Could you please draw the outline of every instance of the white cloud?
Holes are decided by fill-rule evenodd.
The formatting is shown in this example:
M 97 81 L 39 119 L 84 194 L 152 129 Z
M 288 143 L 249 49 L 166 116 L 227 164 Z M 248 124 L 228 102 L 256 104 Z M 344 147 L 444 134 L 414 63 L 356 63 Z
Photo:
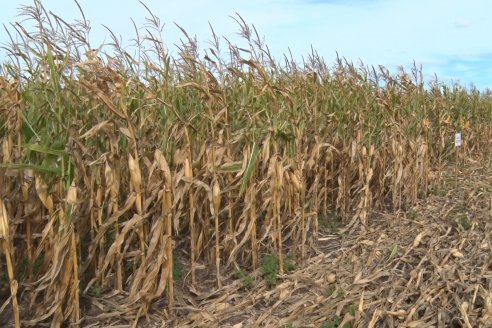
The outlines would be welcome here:
M 472 22 L 468 19 L 461 19 L 456 21 L 455 22 L 455 27 L 458 28 L 467 28 L 471 26 L 472 24 Z

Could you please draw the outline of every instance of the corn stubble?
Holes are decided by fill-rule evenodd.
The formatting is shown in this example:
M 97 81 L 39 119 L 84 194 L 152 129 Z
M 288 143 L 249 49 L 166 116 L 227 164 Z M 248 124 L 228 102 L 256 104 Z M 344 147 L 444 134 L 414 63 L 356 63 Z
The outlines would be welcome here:
M 392 75 L 384 68 L 356 67 L 340 58 L 331 68 L 313 51 L 302 66 L 286 57 L 282 63 L 275 61 L 254 30 L 240 18 L 236 17 L 245 45 L 239 46 L 227 42 L 225 49 L 212 29 L 213 46 L 200 53 L 195 41 L 186 34 L 175 58 L 168 55 L 160 34 L 160 20 L 150 12 L 145 36 L 136 30 L 136 55 L 132 56 L 113 34 L 113 43 L 95 51 L 89 44 L 86 17 L 72 25 L 46 11 L 37 0 L 33 6 L 22 7 L 21 14 L 40 23 L 36 31 L 28 32 L 20 25 L 11 25 L 12 43 L 6 49 L 12 61 L 3 64 L 0 76 L 0 138 L 2 146 L 0 176 L 1 199 L 0 240 L 7 267 L 15 320 L 19 324 L 17 280 L 31 310 L 20 314 L 27 326 L 50 321 L 55 328 L 66 321 L 78 326 L 85 315 L 80 301 L 93 287 L 121 295 L 118 308 L 104 317 L 125 315 L 136 319 L 147 314 L 153 301 L 167 297 L 166 311 L 174 311 L 173 255 L 183 246 L 189 256 L 191 278 L 183 283 L 197 285 L 197 273 L 204 268 L 216 271 L 217 285 L 222 285 L 221 273 L 238 266 L 256 269 L 262 253 L 277 255 L 282 270 L 287 245 L 305 258 L 316 245 L 320 218 L 327 218 L 334 210 L 352 229 L 363 228 L 372 209 L 403 209 L 413 204 L 437 183 L 441 166 L 452 159 L 452 138 L 458 129 L 466 135 L 462 155 L 488 151 L 492 107 L 489 95 L 455 86 L 440 86 L 437 81 L 426 88 L 419 69 Z

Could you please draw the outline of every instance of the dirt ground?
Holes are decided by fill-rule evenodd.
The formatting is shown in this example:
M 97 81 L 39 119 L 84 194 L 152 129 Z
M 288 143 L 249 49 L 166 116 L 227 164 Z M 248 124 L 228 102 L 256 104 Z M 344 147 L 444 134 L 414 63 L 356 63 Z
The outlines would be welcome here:
M 469 160 L 458 172 L 456 180 L 454 168 L 445 169 L 440 185 L 421 203 L 405 212 L 391 213 L 372 213 L 367 227 L 348 234 L 332 225 L 325 226 L 318 238 L 318 248 L 311 258 L 291 272 L 280 276 L 275 286 L 269 286 L 259 271 L 250 275 L 251 279 L 237 279 L 230 275 L 226 285 L 218 290 L 214 288 L 215 278 L 211 273 L 200 276 L 201 285 L 190 289 L 189 277 L 184 269 L 182 281 L 176 283 L 176 303 L 174 315 L 167 314 L 165 300 L 154 303 L 147 316 L 140 319 L 138 327 L 320 327 L 324 328 L 347 327 L 492 327 L 492 211 L 492 164 Z M 82 327 L 129 327 L 133 323 L 130 318 L 110 312 L 84 317 Z M 118 297 L 84 297 L 83 302 L 99 309 L 107 309 L 112 301 L 117 309 Z

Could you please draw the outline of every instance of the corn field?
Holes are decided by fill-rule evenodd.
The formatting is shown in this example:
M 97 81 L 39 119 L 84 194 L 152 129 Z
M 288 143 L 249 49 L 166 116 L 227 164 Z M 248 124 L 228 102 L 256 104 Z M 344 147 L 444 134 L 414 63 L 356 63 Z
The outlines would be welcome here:
M 235 17 L 243 44 L 236 45 L 224 40 L 211 29 L 211 46 L 203 49 L 185 30 L 175 55 L 170 55 L 160 33 L 163 24 L 150 12 L 145 30 L 136 29 L 133 48 L 126 49 L 109 29 L 112 42 L 95 50 L 89 43 L 89 26 L 81 10 L 81 20 L 70 23 L 48 11 L 38 1 L 21 9 L 23 16 L 36 27 L 31 30 L 17 23 L 7 29 L 12 42 L 4 48 L 9 58 L 0 69 L 0 246 L 0 296 L 2 310 L 10 303 L 16 323 L 28 326 L 50 323 L 54 328 L 66 323 L 80 325 L 85 314 L 82 299 L 91 289 L 125 296 L 113 314 L 141 318 L 155 301 L 165 299 L 165 310 L 172 312 L 177 295 L 174 290 L 173 266 L 177 252 L 186 264 L 186 284 L 199 288 L 201 270 L 213 271 L 218 289 L 226 282 L 224 275 L 239 266 L 255 271 L 263 254 L 278 255 L 281 271 L 287 251 L 295 251 L 301 260 L 310 256 L 316 246 L 320 222 L 334 213 L 344 221 L 348 230 L 364 229 L 374 210 L 405 210 L 427 195 L 439 181 L 442 166 L 455 161 L 454 133 L 463 132 L 464 142 L 460 156 L 483 156 L 488 153 L 491 135 L 492 101 L 485 92 L 437 82 L 427 83 L 418 67 L 393 74 L 383 67 L 357 66 L 341 58 L 329 66 L 314 50 L 300 64 L 287 56 L 279 60 L 273 57 L 255 30 L 239 16 Z

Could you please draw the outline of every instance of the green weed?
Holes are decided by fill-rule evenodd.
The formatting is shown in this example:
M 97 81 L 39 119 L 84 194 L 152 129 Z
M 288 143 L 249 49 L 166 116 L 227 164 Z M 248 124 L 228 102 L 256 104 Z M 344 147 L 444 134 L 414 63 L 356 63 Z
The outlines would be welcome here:
M 0 289 L 7 287 L 9 284 L 9 280 L 6 269 L 5 271 L 4 269 L 1 273 L 0 271 Z
M 398 253 L 399 248 L 396 244 L 392 246 L 389 250 L 389 260 L 390 260 L 396 257 Z
M 295 259 L 295 254 L 289 254 L 285 259 L 284 264 L 284 268 L 287 272 L 291 272 L 296 270 L 297 268 L 297 263 Z
M 338 328 L 342 320 L 341 319 L 338 315 L 333 315 L 328 321 L 323 324 L 322 328 Z
M 174 255 L 173 258 L 173 279 L 177 281 L 181 279 L 183 275 L 183 265 L 181 261 L 181 259 L 179 255 Z
M 460 218 L 460 223 L 462 226 L 464 230 L 469 230 L 471 228 L 472 224 L 473 223 L 469 220 L 468 216 L 464 216 Z
M 412 209 L 409 211 L 408 211 L 407 215 L 406 215 L 408 219 L 413 220 L 415 220 L 419 218 L 420 216 L 420 212 L 416 211 L 418 210 Z
M 329 320 L 322 325 L 322 328 L 353 328 L 351 323 L 344 324 L 343 327 L 340 326 L 342 319 L 337 315 L 333 315 Z
M 242 269 L 240 268 L 236 268 L 234 275 L 236 279 L 241 279 L 246 287 L 248 288 L 252 288 L 253 284 L 253 278 L 249 275 Z
M 325 291 L 325 295 L 328 297 L 331 297 L 336 291 L 336 286 L 334 285 L 330 285 L 332 286 L 328 286 Z
M 97 285 L 91 285 L 93 286 L 89 287 L 88 292 L 87 290 L 88 295 L 94 297 L 99 298 L 101 295 L 101 288 Z
M 117 309 L 112 305 L 106 305 L 103 307 L 103 311 L 107 313 L 110 313 L 115 311 Z
M 353 316 L 355 316 L 357 312 L 357 307 L 354 305 L 350 305 L 348 309 L 348 313 L 349 313 Z
M 267 282 L 270 285 L 274 285 L 278 282 L 277 281 L 279 270 L 279 261 L 278 257 L 271 255 L 267 255 L 263 257 L 261 266 L 261 270 L 264 278 Z

